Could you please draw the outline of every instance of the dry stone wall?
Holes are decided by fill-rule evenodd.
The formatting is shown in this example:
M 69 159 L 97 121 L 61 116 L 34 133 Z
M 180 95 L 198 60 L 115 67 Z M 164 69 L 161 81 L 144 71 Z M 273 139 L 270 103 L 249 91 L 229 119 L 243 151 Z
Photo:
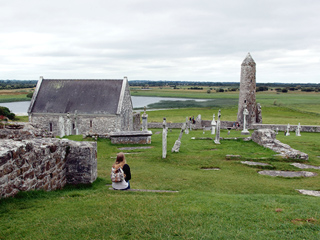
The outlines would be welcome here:
M 12 139 L 1 139 L 0 146 L 0 198 L 10 197 L 16 195 L 19 191 L 39 190 L 43 190 L 47 191 L 59 189 L 63 187 L 68 183 L 73 184 L 85 184 L 92 183 L 97 177 L 97 146 L 95 142 L 77 142 L 64 139 L 48 138 L 31 138 L 32 133 L 25 130 L 22 135 L 11 133 Z M 0 135 L 4 135 L 4 131 L 0 131 Z M 12 140 L 19 137 L 19 141 Z

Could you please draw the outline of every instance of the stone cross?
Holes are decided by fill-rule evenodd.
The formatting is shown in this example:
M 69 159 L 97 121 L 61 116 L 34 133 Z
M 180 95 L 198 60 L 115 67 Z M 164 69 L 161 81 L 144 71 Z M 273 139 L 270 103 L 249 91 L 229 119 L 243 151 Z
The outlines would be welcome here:
M 167 131 L 166 122 L 166 118 L 163 118 L 163 126 L 162 141 L 162 158 L 166 158 L 167 152 Z
M 148 127 L 147 124 L 148 126 L 147 122 L 148 114 L 146 114 L 146 106 L 144 106 L 144 113 L 142 115 L 142 131 L 148 131 Z
M 287 127 L 286 136 L 290 136 L 290 124 L 288 123 Z
M 189 134 L 189 129 L 188 124 L 190 124 L 189 121 L 188 117 L 186 117 L 186 121 L 185 126 L 186 124 L 185 130 L 185 134 Z
M 243 119 L 244 117 L 243 124 L 243 131 L 241 131 L 241 134 L 244 135 L 248 135 L 250 134 L 248 130 L 247 131 L 246 122 L 246 118 L 249 114 L 248 110 L 247 109 L 246 104 L 243 111 Z
M 213 120 L 211 122 L 211 134 L 214 135 L 215 134 L 216 124 L 215 118 L 215 114 L 213 114 Z
M 299 123 L 296 130 L 296 136 L 301 136 L 300 131 L 301 128 L 300 123 Z
M 174 145 L 172 149 L 172 152 L 179 152 L 179 151 L 181 144 L 181 140 L 183 133 L 186 128 L 186 124 L 182 124 L 184 125 L 182 126 L 178 140 L 176 140 Z
M 217 129 L 216 133 L 215 140 L 214 139 L 215 144 L 220 144 L 220 123 L 221 125 L 220 120 L 221 115 L 221 111 L 219 108 L 218 116 L 217 125 Z

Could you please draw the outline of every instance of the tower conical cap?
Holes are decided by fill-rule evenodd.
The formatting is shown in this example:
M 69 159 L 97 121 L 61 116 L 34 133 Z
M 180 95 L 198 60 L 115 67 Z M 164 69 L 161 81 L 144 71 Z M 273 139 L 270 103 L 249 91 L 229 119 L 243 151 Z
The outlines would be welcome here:
M 241 65 L 244 66 L 248 65 L 255 66 L 256 64 L 251 55 L 250 54 L 249 52 L 246 57 L 243 61 Z

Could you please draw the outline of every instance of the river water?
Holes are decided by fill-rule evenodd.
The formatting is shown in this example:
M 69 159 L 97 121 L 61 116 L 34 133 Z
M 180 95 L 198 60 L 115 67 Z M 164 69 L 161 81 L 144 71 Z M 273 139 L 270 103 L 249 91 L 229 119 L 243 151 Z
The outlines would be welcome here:
M 157 97 L 148 97 L 136 96 L 132 96 L 133 108 L 142 108 L 150 104 L 160 102 L 161 100 L 172 101 L 185 101 L 189 100 L 202 101 L 206 101 L 209 99 L 199 99 L 181 98 L 177 98 Z M 11 112 L 15 113 L 17 115 L 27 115 L 27 111 L 29 107 L 30 103 L 30 101 L 21 101 L 23 102 L 18 102 L 0 103 L 0 106 L 3 106 L 9 108 Z

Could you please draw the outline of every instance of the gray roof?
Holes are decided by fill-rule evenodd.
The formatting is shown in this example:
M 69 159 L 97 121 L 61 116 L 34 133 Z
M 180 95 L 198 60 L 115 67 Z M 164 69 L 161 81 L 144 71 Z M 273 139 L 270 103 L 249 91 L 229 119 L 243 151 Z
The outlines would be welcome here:
M 77 110 L 78 114 L 116 114 L 117 112 L 123 83 L 124 79 L 114 80 L 103 79 L 95 80 L 80 79 L 75 80 L 63 79 L 43 79 L 39 84 L 38 89 L 36 89 L 28 112 L 37 113 L 73 113 Z

